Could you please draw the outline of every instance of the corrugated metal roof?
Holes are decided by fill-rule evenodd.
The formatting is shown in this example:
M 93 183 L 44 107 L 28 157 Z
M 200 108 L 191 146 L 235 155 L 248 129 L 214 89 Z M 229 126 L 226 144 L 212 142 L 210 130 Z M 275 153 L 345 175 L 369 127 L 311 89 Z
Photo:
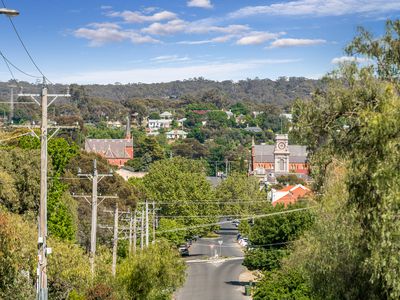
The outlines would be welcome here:
M 132 140 L 130 139 L 86 139 L 85 144 L 85 151 L 89 152 L 93 152 L 101 155 L 107 158 L 130 158 L 129 154 L 126 151 L 126 147 L 133 147 Z
M 255 162 L 274 162 L 274 153 L 275 145 L 254 145 L 254 148 Z M 289 145 L 288 148 L 290 154 L 289 155 L 289 162 L 298 163 L 306 163 L 308 154 L 306 146 L 296 145 Z

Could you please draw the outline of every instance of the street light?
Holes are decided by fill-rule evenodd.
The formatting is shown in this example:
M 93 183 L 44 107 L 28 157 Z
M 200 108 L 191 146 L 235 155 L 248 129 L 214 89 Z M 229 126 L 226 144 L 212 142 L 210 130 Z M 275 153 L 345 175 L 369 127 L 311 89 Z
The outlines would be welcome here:
M 0 14 L 4 14 L 10 17 L 18 16 L 20 14 L 19 11 L 11 9 L 4 8 L 0 8 Z

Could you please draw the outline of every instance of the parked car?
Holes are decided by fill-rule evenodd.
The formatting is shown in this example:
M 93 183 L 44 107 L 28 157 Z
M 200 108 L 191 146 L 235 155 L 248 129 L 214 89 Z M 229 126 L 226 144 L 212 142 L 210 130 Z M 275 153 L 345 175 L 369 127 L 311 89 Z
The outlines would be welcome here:
M 248 238 L 242 238 L 241 239 L 240 238 L 238 242 L 242 247 L 246 247 L 247 246 L 249 242 L 248 243 Z
M 180 254 L 182 255 L 180 256 L 189 256 L 189 250 L 187 246 L 186 245 L 180 245 L 178 249 Z

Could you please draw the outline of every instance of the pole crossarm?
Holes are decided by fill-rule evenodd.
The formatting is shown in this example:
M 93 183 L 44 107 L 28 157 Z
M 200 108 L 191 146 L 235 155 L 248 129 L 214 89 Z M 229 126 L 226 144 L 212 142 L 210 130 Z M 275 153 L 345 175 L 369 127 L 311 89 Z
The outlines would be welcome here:
M 41 103 L 34 97 L 41 97 L 41 95 L 39 94 L 25 94 L 21 93 L 16 95 L 19 97 L 30 97 L 37 105 L 41 106 Z
M 30 97 L 34 102 L 40 106 L 42 104 L 34 97 L 41 97 L 41 94 L 29 94 L 21 93 L 16 95 L 19 97 Z M 48 97 L 55 97 L 47 104 L 47 108 L 48 107 L 53 103 L 60 97 L 63 97 L 67 98 L 72 96 L 69 94 L 47 94 Z

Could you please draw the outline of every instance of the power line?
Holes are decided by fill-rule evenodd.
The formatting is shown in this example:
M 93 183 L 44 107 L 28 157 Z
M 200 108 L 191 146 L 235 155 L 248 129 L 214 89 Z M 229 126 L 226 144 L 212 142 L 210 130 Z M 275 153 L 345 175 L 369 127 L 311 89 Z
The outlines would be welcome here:
M 30 132 L 28 132 L 23 134 L 16 136 L 0 140 L 0 143 L 3 142 L 14 139 L 24 136 L 33 134 Z
M 25 75 L 33 78 L 41 78 L 41 76 L 38 76 L 30 74 L 24 71 L 20 68 L 18 67 L 7 58 L 2 51 L 0 51 L 0 55 L 1 55 L 4 61 L 20 72 Z
M 166 215 L 162 216 L 157 216 L 160 218 L 219 218 L 236 217 L 247 217 L 258 216 L 256 215 Z
M 38 66 L 37 64 L 31 55 L 21 37 L 11 17 L 9 15 L 8 18 L 13 29 L 21 44 L 29 58 L 35 67 L 38 71 L 49 83 L 53 84 L 44 74 Z M 6 8 L 6 5 L 4 0 L 1 0 L 2 3 L 4 8 Z
M 219 222 L 196 225 L 185 227 L 166 230 L 160 231 L 158 231 L 158 233 L 171 232 L 187 230 L 207 227 L 219 225 L 231 223 L 231 221 L 221 221 Z M 260 218 L 278 215 L 282 214 L 286 214 L 288 213 L 301 211 L 311 209 L 317 207 L 316 204 L 315 206 L 305 207 L 306 208 L 301 208 L 290 210 L 288 210 L 277 212 L 266 214 L 249 217 L 240 218 L 237 220 L 248 220 L 254 218 Z
M 156 205 L 189 205 L 194 204 L 198 205 L 207 204 L 236 204 L 257 203 L 268 203 L 268 200 L 254 200 L 234 199 L 230 199 L 229 201 L 217 200 L 207 200 L 203 201 L 199 200 L 196 203 L 195 201 L 191 201 L 187 202 L 186 200 L 174 200 L 174 202 L 155 202 Z M 142 205 L 146 203 L 141 202 L 137 203 Z
M 14 74 L 11 69 L 8 61 L 1 51 L 0 50 L 0 55 L 1 55 L 4 61 L 11 76 L 14 81 L 17 85 L 19 87 L 18 81 L 16 79 L 14 75 Z

